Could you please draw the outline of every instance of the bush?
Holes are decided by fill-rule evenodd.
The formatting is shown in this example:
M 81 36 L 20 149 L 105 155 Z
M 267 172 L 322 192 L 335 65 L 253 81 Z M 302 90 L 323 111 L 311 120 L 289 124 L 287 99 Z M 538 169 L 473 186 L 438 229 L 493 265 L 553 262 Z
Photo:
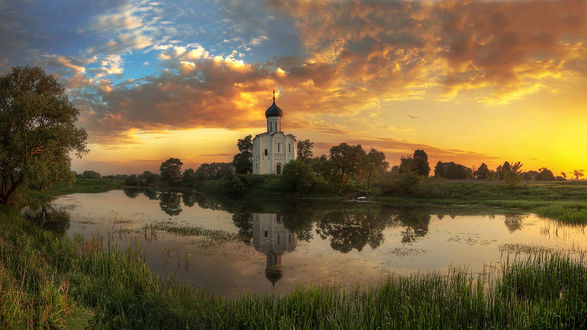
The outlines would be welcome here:
M 282 177 L 281 178 L 281 182 L 283 186 L 286 191 L 294 191 L 300 193 L 306 193 L 311 192 L 317 181 L 311 166 L 303 161 L 299 160 L 293 160 L 285 165 Z
M 130 186 L 140 186 L 142 183 L 140 178 L 135 174 L 125 177 L 124 184 Z
M 238 176 L 234 175 L 233 176 L 224 178 L 223 181 L 223 191 L 229 194 L 236 195 L 246 193 L 247 190 L 245 184 L 240 180 Z

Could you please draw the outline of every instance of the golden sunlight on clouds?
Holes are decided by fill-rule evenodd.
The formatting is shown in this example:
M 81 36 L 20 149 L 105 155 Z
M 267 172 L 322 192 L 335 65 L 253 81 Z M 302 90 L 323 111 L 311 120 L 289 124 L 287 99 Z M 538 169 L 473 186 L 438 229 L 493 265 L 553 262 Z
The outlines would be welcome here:
M 264 110 L 271 104 L 271 90 L 277 89 L 277 102 L 284 111 L 284 127 L 302 139 L 310 138 L 316 142 L 320 153 L 327 151 L 327 146 L 344 142 L 358 143 L 386 151 L 391 163 L 397 163 L 400 156 L 422 146 L 429 153 L 431 160 L 458 161 L 472 167 L 484 162 L 494 167 L 506 160 L 524 162 L 526 170 L 547 166 L 556 172 L 585 168 L 587 107 L 584 92 L 587 88 L 587 51 L 584 46 L 587 35 L 587 0 L 540 1 L 337 1 L 327 2 L 274 0 L 266 4 L 273 15 L 293 21 L 304 56 L 278 56 L 265 61 L 251 61 L 242 48 L 234 47 L 222 53 L 194 42 L 180 46 L 166 41 L 154 47 L 164 69 L 159 75 L 149 76 L 140 84 L 128 83 L 106 84 L 94 94 L 79 93 L 75 103 L 82 111 L 80 124 L 89 129 L 93 150 L 86 162 L 103 160 L 138 159 L 157 163 L 166 157 L 176 156 L 190 163 L 231 161 L 237 138 L 262 132 L 265 126 Z M 119 57 L 105 57 L 102 72 L 117 73 L 123 63 Z M 133 24 L 117 16 L 108 19 L 117 24 Z M 72 70 L 80 72 L 79 64 L 62 62 Z M 263 46 L 270 41 L 266 37 L 253 42 Z M 78 85 L 85 81 L 76 79 Z

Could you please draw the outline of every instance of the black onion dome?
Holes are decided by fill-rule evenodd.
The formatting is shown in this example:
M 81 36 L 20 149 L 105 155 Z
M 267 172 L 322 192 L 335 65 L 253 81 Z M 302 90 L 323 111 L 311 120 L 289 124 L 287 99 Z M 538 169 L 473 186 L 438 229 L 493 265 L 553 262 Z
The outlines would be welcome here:
M 283 111 L 275 104 L 275 100 L 272 105 L 267 109 L 265 113 L 266 117 L 275 117 L 277 116 L 282 117 L 283 115 Z
M 282 276 L 282 274 L 281 270 L 270 269 L 266 269 L 265 274 L 266 277 L 272 284 L 274 288 L 276 283 Z

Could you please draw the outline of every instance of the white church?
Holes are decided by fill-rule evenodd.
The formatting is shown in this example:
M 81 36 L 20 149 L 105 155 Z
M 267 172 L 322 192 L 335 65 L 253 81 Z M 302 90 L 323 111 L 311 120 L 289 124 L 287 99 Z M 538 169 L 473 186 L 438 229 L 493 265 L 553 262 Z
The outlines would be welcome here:
M 286 134 L 282 131 L 282 123 L 283 111 L 275 104 L 275 91 L 273 91 L 273 104 L 266 110 L 265 115 L 267 119 L 267 131 L 261 134 L 256 135 L 253 141 L 253 174 L 281 174 L 286 163 L 296 158 L 297 142 L 294 135 Z

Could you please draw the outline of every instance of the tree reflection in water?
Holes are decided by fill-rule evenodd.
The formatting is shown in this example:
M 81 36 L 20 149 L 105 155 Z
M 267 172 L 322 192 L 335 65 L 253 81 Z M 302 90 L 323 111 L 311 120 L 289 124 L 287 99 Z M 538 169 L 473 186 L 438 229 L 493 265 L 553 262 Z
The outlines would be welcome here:
M 62 236 L 65 234 L 70 227 L 70 214 L 63 209 L 57 210 L 47 203 L 42 203 L 37 206 L 28 206 L 23 211 L 23 216 L 28 219 L 39 224 L 43 228 Z
M 143 190 L 143 194 L 150 200 L 159 200 L 159 192 L 153 190 L 147 189 L 148 190 Z
M 193 192 L 186 192 L 182 193 L 182 198 L 184 206 L 188 207 L 190 208 L 194 206 L 196 202 L 196 194 Z
M 239 228 L 239 235 L 246 244 L 251 244 L 251 240 L 253 236 L 253 214 L 250 212 L 238 212 L 233 214 L 232 218 L 235 226 Z
M 180 203 L 181 199 L 180 193 L 176 192 L 165 191 L 160 193 L 159 198 L 159 204 L 162 211 L 171 216 L 176 216 L 180 214 L 182 210 Z
M 406 244 L 412 243 L 425 236 L 428 232 L 430 220 L 431 219 L 429 211 L 427 209 L 417 208 L 406 208 L 401 210 L 394 218 L 395 221 L 402 224 L 404 228 L 402 232 L 402 243 Z
M 316 231 L 322 239 L 330 238 L 331 242 L 331 247 L 335 250 L 345 253 L 350 252 L 353 248 L 360 252 L 367 243 L 373 249 L 377 248 L 384 240 L 382 231 L 387 225 L 387 220 L 380 216 L 380 212 L 373 212 L 370 208 L 358 210 L 354 210 L 350 213 L 342 207 L 335 211 L 326 213 L 316 225 Z
M 367 244 L 374 250 L 384 242 L 383 230 L 390 226 L 397 227 L 399 226 L 405 229 L 401 232 L 402 238 L 402 243 L 407 244 L 414 242 L 427 234 L 430 220 L 430 214 L 428 210 L 420 208 L 404 208 L 400 209 L 384 207 L 371 206 L 364 208 L 353 208 L 348 210 L 340 206 L 336 211 L 326 213 L 316 225 L 316 231 L 322 239 L 330 239 L 332 248 L 341 252 L 347 253 L 354 249 L 360 252 Z
M 141 191 L 140 189 L 130 188 L 124 188 L 123 191 L 127 197 L 135 199 L 133 198 L 135 198 L 139 195 Z
M 506 214 L 508 215 L 505 215 L 505 219 L 504 223 L 510 232 L 511 233 L 512 233 L 523 228 L 523 221 L 525 217 L 521 215 L 510 214 Z

